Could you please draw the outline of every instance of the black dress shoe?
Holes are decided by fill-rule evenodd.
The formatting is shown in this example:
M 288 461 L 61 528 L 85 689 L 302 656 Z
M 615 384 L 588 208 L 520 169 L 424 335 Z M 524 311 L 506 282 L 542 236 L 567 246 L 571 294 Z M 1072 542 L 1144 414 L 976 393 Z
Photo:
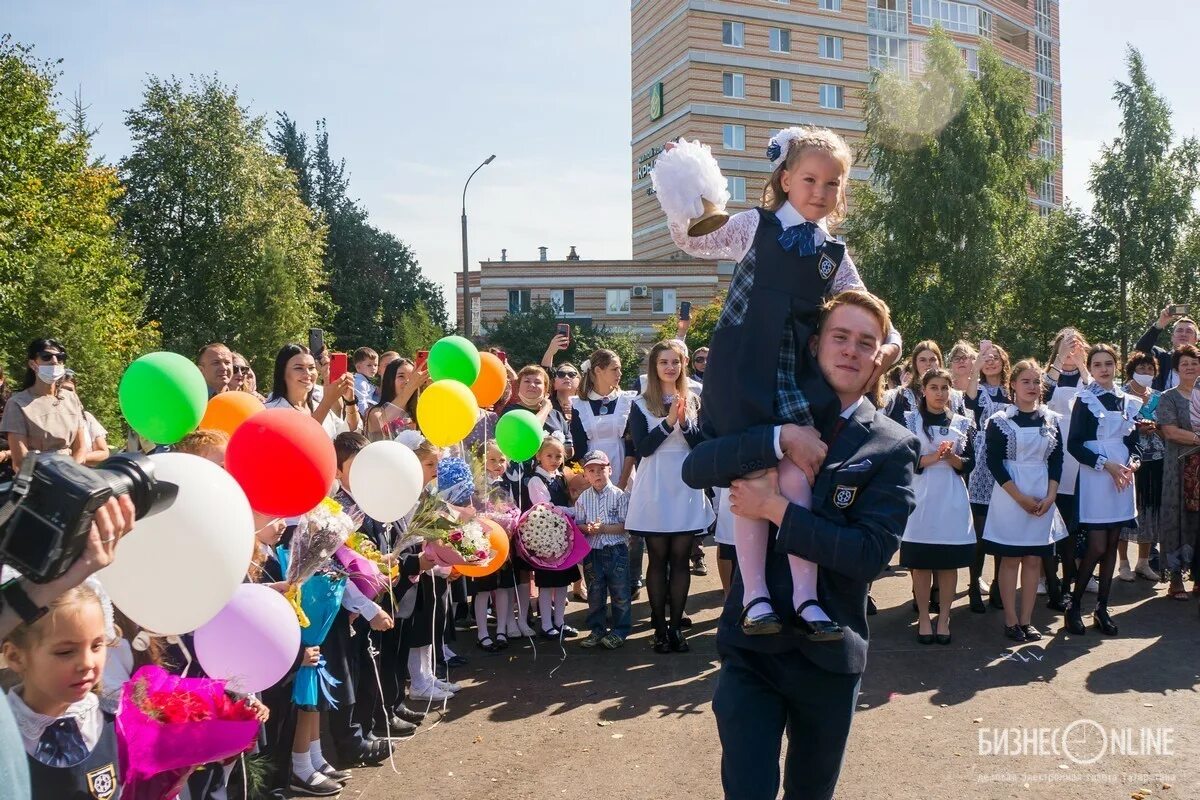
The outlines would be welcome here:
M 667 633 L 663 631 L 657 631 L 653 637 L 652 644 L 654 652 L 661 654 L 665 654 L 670 652 L 670 645 Z
M 693 622 L 691 618 L 685 615 L 681 617 L 680 624 L 680 628 L 684 630 L 689 629 L 693 626 Z
M 1037 641 L 1043 639 L 1042 635 L 1038 629 L 1031 624 L 1021 626 L 1026 641 Z
M 1069 606 L 1067 598 L 1060 598 L 1058 599 L 1051 599 L 1047 601 L 1046 607 L 1049 609 L 1060 612 L 1065 612 Z
M 952 642 L 951 634 L 936 634 L 935 639 L 936 643 L 940 645 L 948 645 Z
M 1107 607 L 1098 605 L 1093 614 L 1093 624 L 1105 634 L 1111 636 L 1116 636 L 1118 633 L 1118 627 L 1112 620 Z
M 764 604 L 771 608 L 770 598 L 759 597 L 751 600 L 743 609 L 740 620 L 740 628 L 745 635 L 771 635 L 779 633 L 782 629 L 782 623 L 777 613 L 772 610 L 765 615 L 754 618 L 749 618 L 749 611 L 757 605 Z
M 1073 604 L 1065 613 L 1065 624 L 1068 632 L 1075 635 L 1082 635 L 1086 634 L 1086 628 L 1082 620 L 1079 608 Z
M 389 728 L 391 737 L 406 738 L 415 734 L 417 727 L 415 723 L 406 720 L 397 715 L 393 715 L 390 720 L 386 724 L 377 724 L 374 732 L 378 736 L 385 737 L 389 735 Z
M 410 709 L 402 703 L 394 710 L 394 714 L 403 720 L 418 725 L 423 721 L 426 715 L 425 711 L 415 711 Z
M 327 763 L 324 768 L 317 770 L 326 777 L 344 786 L 352 776 L 350 771 L 342 770 L 338 770 Z
M 986 613 L 987 607 L 978 588 L 972 587 L 969 591 L 969 597 L 970 611 L 973 613 Z
M 935 640 L 935 635 L 931 633 L 929 634 L 917 634 L 917 642 L 922 645 L 926 645 L 933 644 Z
M 330 797 L 340 794 L 342 787 L 339 783 L 328 778 L 319 772 L 315 772 L 310 778 L 305 780 L 292 773 L 289 781 L 288 790 L 289 794 L 311 797 Z
M 668 631 L 667 636 L 668 646 L 671 651 L 680 653 L 689 652 L 690 648 L 685 637 L 683 635 L 681 630 L 677 628 L 673 628 Z
M 866 604 L 866 612 L 867 616 L 877 615 L 878 611 L 877 606 L 873 598 L 868 594 Z
M 818 605 L 816 600 L 810 599 L 801 604 L 796 610 L 796 622 L 797 626 L 809 641 L 822 642 L 840 641 L 845 637 L 840 626 L 835 622 L 828 620 L 809 621 L 802 616 L 802 612 L 808 607 Z
M 446 661 L 446 666 L 453 668 L 457 668 L 465 666 L 469 663 L 469 660 L 464 656 L 456 654 Z
M 1023 627 L 1018 625 L 1004 627 L 1004 634 L 1006 638 L 1016 642 L 1025 642 L 1027 639 Z

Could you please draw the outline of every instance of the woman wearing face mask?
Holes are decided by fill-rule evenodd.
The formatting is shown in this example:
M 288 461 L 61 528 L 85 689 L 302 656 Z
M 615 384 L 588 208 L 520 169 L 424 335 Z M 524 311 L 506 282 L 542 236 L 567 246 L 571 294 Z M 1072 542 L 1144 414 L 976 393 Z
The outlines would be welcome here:
M 1161 393 L 1150 388 L 1157 375 L 1158 364 L 1154 356 L 1135 350 L 1126 362 L 1124 373 L 1128 380 L 1123 389 L 1130 395 L 1140 400 L 1143 404 L 1138 416 L 1139 444 L 1142 454 L 1142 466 L 1135 474 L 1135 485 L 1138 513 L 1138 527 L 1122 529 L 1119 551 L 1120 568 L 1117 576 L 1124 581 L 1134 581 L 1138 576 L 1154 582 L 1160 581 L 1160 575 L 1148 564 L 1151 547 L 1158 541 L 1161 508 L 1163 496 L 1163 477 L 1165 444 L 1158 430 L 1156 413 Z M 1137 565 L 1131 569 L 1128 546 L 1131 542 L 1137 544 Z
M 85 458 L 87 441 L 82 406 L 73 392 L 60 392 L 59 384 L 66 372 L 66 349 L 58 340 L 47 338 L 31 341 L 27 353 L 27 367 L 22 390 L 11 396 L 6 404 L 0 431 L 8 436 L 13 471 L 18 472 L 29 452 L 45 452 L 69 455 L 82 464 Z

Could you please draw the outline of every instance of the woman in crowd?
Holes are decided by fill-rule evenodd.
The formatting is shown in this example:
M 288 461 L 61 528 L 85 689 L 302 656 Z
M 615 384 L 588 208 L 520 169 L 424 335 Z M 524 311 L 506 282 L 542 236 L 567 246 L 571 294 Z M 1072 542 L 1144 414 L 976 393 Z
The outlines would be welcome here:
M 941 369 L 943 362 L 942 352 L 936 342 L 931 340 L 919 341 L 914 348 L 909 360 L 910 372 L 906 383 L 886 397 L 884 405 L 886 415 L 904 425 L 905 414 L 918 408 L 921 380 L 925 373 L 932 369 Z M 948 408 L 955 414 L 966 415 L 964 396 L 961 391 L 951 388 Z
M 1169 593 L 1174 599 L 1185 601 L 1189 599 L 1184 582 L 1183 571 L 1191 566 L 1195 552 L 1197 532 L 1200 527 L 1200 507 L 1195 496 L 1186 496 L 1184 475 L 1190 468 L 1194 475 L 1200 460 L 1200 436 L 1189 412 L 1189 405 L 1200 371 L 1200 351 L 1193 345 L 1183 345 L 1172 353 L 1172 366 L 1179 377 L 1179 384 L 1160 395 L 1156 413 L 1158 428 L 1167 446 L 1164 458 L 1160 534 L 1161 553 L 1170 584 Z
M 541 423 L 546 433 L 552 434 L 556 432 L 562 434 L 568 460 L 573 454 L 571 429 L 562 413 L 556 410 L 550 397 L 547 374 L 542 367 L 535 365 L 527 365 L 517 372 L 517 386 L 515 395 L 504 408 L 501 415 L 520 409 L 530 411 Z
M 266 404 L 266 408 L 291 408 L 309 414 L 322 425 L 332 440 L 341 432 L 358 429 L 360 424 L 354 393 L 353 374 L 348 372 L 329 390 L 322 392 L 318 401 L 314 390 L 317 385 L 318 370 L 317 363 L 307 347 L 293 343 L 283 346 L 276 356 L 271 394 Z
M 628 424 L 639 460 L 638 477 L 632 488 L 625 524 L 627 532 L 644 538 L 649 557 L 646 579 L 655 632 L 654 645 L 655 652 L 685 652 L 689 648 L 680 628 L 691 580 L 689 564 L 695 537 L 704 535 L 715 518 L 705 492 L 685 486 L 681 476 L 682 466 L 693 445 L 703 439 L 698 425 L 699 397 L 690 392 L 683 349 L 679 342 L 667 341 L 656 343 L 649 353 L 649 376 L 644 390 L 632 405 Z M 667 615 L 668 593 L 670 609 Z
M 911 570 L 914 593 L 918 609 L 918 640 L 919 644 L 950 644 L 950 610 L 955 595 L 958 570 L 971 564 L 976 546 L 967 489 L 962 477 L 972 469 L 975 426 L 970 418 L 953 412 L 950 408 L 950 373 L 937 367 L 926 370 L 919 382 L 921 397 L 915 409 L 905 413 L 905 425 L 921 442 L 921 454 L 914 482 L 916 506 L 909 518 L 901 540 L 900 563 Z M 930 595 L 934 581 L 946 603 L 939 607 L 936 634 L 930 616 Z
M 1063 447 L 1058 428 L 1058 415 L 1042 406 L 1042 371 L 1035 360 L 1022 360 L 1012 371 L 1011 395 L 1014 403 L 991 417 L 986 429 L 987 470 L 993 477 L 993 490 L 983 533 L 984 547 L 999 563 L 999 583 L 1003 601 L 1006 637 L 1017 642 L 1041 640 L 1042 635 L 1031 623 L 1043 558 L 1053 553 L 1054 542 L 1067 534 L 1054 502 L 1062 470 Z M 1016 598 L 1018 574 L 1022 585 L 1019 609 Z
M 85 451 L 82 463 L 88 466 L 94 466 L 109 458 L 110 452 L 107 440 L 107 431 L 91 412 L 84 409 L 84 417 L 86 438 Z M 72 370 L 68 369 L 60 385 L 60 391 L 77 392 L 76 373 Z
M 976 421 L 975 464 L 968 480 L 973 520 L 977 541 L 975 557 L 971 565 L 969 591 L 971 611 L 984 614 L 986 607 L 982 598 L 984 592 L 989 593 L 989 601 L 994 608 L 1004 609 L 1002 594 L 999 590 L 1000 556 L 993 555 L 993 574 L 990 587 L 982 580 L 985 555 L 982 539 L 993 487 L 995 483 L 987 462 L 985 428 L 988 420 L 1008 406 L 1010 399 L 1006 391 L 1011 371 L 1007 351 L 985 340 L 980 342 L 979 352 L 969 349 L 974 355 L 965 384 L 962 389 L 968 411 Z M 959 352 L 960 342 L 951 353 L 952 360 Z
M 958 340 L 947 355 L 948 365 L 952 378 L 952 389 L 965 393 L 973 378 L 978 373 L 975 369 L 975 364 L 979 354 L 975 347 L 965 340 Z
M 1067 629 L 1075 635 L 1086 633 L 1081 616 L 1082 596 L 1094 569 L 1099 566 L 1097 603 L 1093 616 L 1094 625 L 1108 635 L 1116 635 L 1118 630 L 1109 613 L 1108 600 L 1116 562 L 1120 529 L 1138 526 L 1133 476 L 1141 464 L 1136 419 L 1142 403 L 1121 390 L 1115 383 L 1117 372 L 1117 355 L 1112 345 L 1098 344 L 1088 350 L 1086 365 L 1093 380 L 1078 396 L 1073 410 L 1067 448 L 1080 464 L 1078 495 L 1080 529 L 1087 534 L 1087 545 L 1072 595 L 1072 604 L 1067 613 Z
M 32 340 L 27 349 L 27 366 L 21 391 L 12 395 L 6 403 L 0 431 L 7 434 L 12 470 L 18 472 L 29 452 L 43 452 L 69 455 L 82 464 L 89 450 L 83 410 L 76 393 L 60 391 L 60 384 L 66 373 L 67 350 L 59 341 L 50 337 Z
M 1135 476 L 1139 527 L 1122 530 L 1119 552 L 1120 565 L 1118 576 L 1122 581 L 1134 581 L 1138 575 L 1155 582 L 1161 578 L 1150 566 L 1149 558 L 1152 547 L 1158 541 L 1163 490 L 1163 469 L 1165 446 L 1155 420 L 1160 393 L 1150 387 L 1157 376 L 1158 365 L 1154 355 L 1134 350 L 1126 363 L 1124 371 L 1127 381 L 1123 387 L 1125 392 L 1141 401 L 1142 407 L 1138 417 L 1139 445 L 1142 455 L 1142 464 Z M 1128 550 L 1131 542 L 1137 545 L 1137 564 L 1131 568 Z
M 366 436 L 372 441 L 395 438 L 398 433 L 416 427 L 416 406 L 420 388 L 429 375 L 424 369 L 418 372 L 412 362 L 406 358 L 400 357 L 391 361 L 383 372 L 380 387 L 380 402 L 367 412 L 365 424 Z
M 571 428 L 577 450 L 582 453 L 592 449 L 602 449 L 609 457 L 613 472 L 614 481 L 622 490 L 626 490 L 633 470 L 633 449 L 625 433 L 636 393 L 621 390 L 622 365 L 619 357 L 611 350 L 601 349 L 594 352 L 583 364 L 578 396 L 572 399 L 573 414 Z
M 11 463 L 11 453 L 7 435 L 3 427 L 3 417 L 4 411 L 11 394 L 3 366 L 0 364 L 0 481 L 6 481 L 12 476 Z

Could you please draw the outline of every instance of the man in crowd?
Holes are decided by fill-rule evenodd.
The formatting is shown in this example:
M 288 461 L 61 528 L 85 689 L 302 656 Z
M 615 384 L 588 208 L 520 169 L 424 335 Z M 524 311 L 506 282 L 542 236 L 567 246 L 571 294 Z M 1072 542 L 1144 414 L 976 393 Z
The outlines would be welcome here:
M 817 564 L 819 604 L 845 632 L 840 641 L 811 641 L 794 625 L 772 636 L 749 636 L 742 631 L 741 576 L 736 575 L 718 626 L 718 648 L 722 661 L 713 704 L 722 746 L 722 778 L 726 796 L 749 800 L 776 798 L 780 786 L 779 757 L 784 730 L 790 737 L 783 778 L 785 797 L 828 800 L 836 787 L 867 654 L 866 602 L 868 586 L 897 550 L 906 521 L 915 504 L 911 485 L 920 450 L 916 438 L 882 414 L 866 396 L 890 325 L 889 310 L 882 301 L 863 291 L 846 291 L 826 302 L 812 347 L 821 374 L 842 403 L 842 415 L 820 434 L 829 449 L 813 486 L 811 510 L 789 502 L 780 492 L 775 464 L 812 446 L 813 430 L 793 425 L 755 427 L 745 432 L 700 443 L 684 464 L 683 479 L 692 487 L 730 485 L 730 510 L 744 517 L 769 520 L 773 546 L 767 555 L 766 572 L 771 602 L 778 610 L 792 607 L 792 587 L 787 555 L 794 554 Z
M 233 354 L 227 346 L 221 343 L 211 343 L 201 348 L 197 359 L 197 363 L 208 387 L 208 394 L 210 398 L 229 389 L 229 384 L 234 375 L 233 366 Z
M 1191 318 L 1179 313 L 1171 313 L 1180 310 L 1169 302 L 1161 311 L 1158 318 L 1135 345 L 1134 349 L 1153 355 L 1158 363 L 1158 372 L 1152 384 L 1153 389 L 1163 391 L 1173 388 L 1179 384 L 1178 374 L 1171 366 L 1173 350 L 1184 345 L 1196 345 L 1198 336 L 1197 323 Z M 1171 350 L 1166 350 L 1156 345 L 1161 334 L 1173 320 L 1174 324 L 1171 334 Z

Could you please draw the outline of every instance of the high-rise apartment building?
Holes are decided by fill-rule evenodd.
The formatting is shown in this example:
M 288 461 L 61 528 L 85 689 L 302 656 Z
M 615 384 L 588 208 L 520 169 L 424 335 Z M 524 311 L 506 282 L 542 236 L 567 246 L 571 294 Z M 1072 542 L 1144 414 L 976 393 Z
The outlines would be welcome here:
M 731 185 L 730 211 L 755 206 L 771 168 L 764 154 L 769 135 L 788 125 L 805 124 L 833 128 L 854 147 L 862 142 L 864 128 L 862 95 L 870 79 L 870 68 L 916 73 L 923 69 L 925 44 L 934 25 L 939 23 L 956 41 L 969 68 L 977 70 L 980 42 L 989 38 L 1006 61 L 1028 72 L 1031 78 L 1030 112 L 1051 111 L 1053 131 L 1038 144 L 1043 155 L 1053 157 L 1061 151 L 1061 103 L 1059 57 L 1059 0 L 632 0 L 632 238 L 634 259 L 661 259 L 682 257 L 670 240 L 661 210 L 651 191 L 649 173 L 663 143 L 681 136 L 709 143 Z M 1044 209 L 1062 204 L 1061 171 L 1036 190 L 1032 201 Z M 860 162 L 851 177 L 865 180 L 870 171 Z

